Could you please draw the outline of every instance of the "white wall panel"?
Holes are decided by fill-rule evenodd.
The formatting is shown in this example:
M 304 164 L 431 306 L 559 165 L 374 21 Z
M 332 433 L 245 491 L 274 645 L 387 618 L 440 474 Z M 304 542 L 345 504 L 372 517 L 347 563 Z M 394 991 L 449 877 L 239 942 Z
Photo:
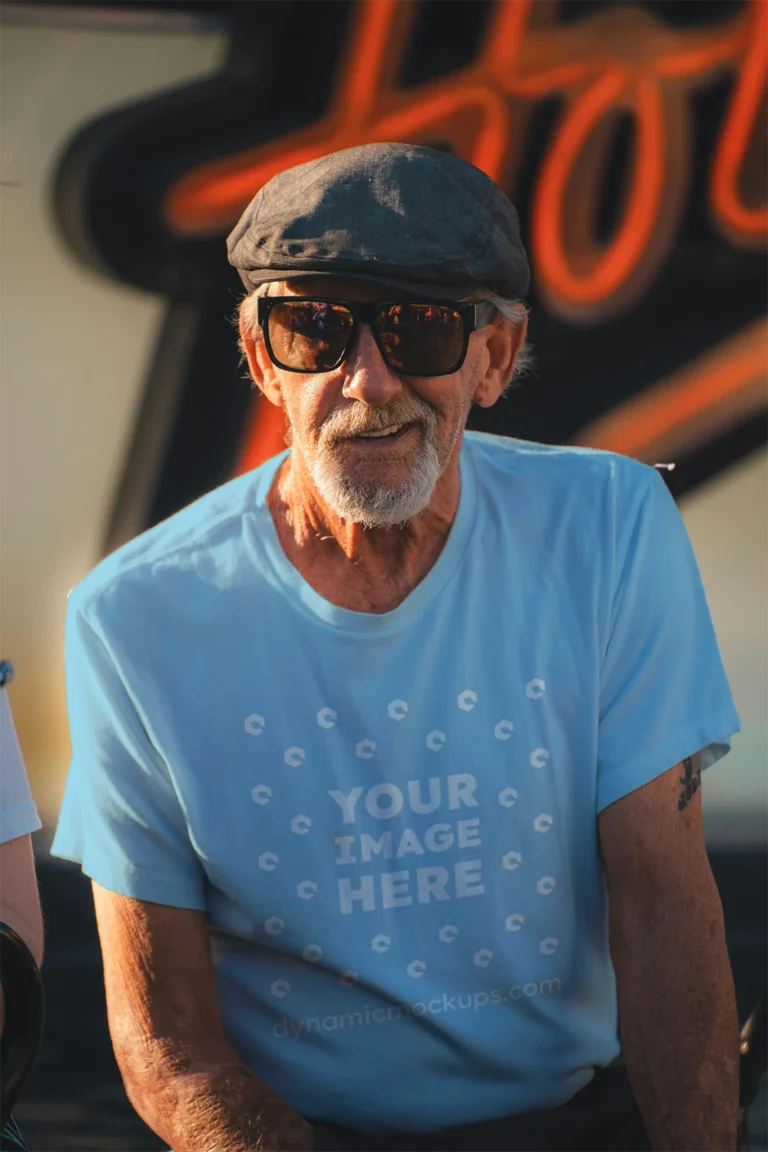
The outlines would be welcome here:
M 98 550 L 163 309 L 162 301 L 107 280 L 81 267 L 65 250 L 55 230 L 50 211 L 50 183 L 57 159 L 72 133 L 94 115 L 217 70 L 224 45 L 223 36 L 215 33 L 78 30 L 4 26 L 0 46 L 0 201 L 2 236 L 0 248 L 0 605 L 2 612 L 2 654 L 17 666 L 17 680 L 11 691 L 13 710 L 38 803 L 46 820 L 55 818 L 69 757 L 62 663 L 63 625 L 67 591 L 98 561 Z
M 730 754 L 705 774 L 703 781 L 704 814 L 709 842 L 743 846 L 765 844 L 768 825 L 768 452 L 754 453 L 737 466 L 691 493 L 680 506 L 698 559 L 728 676 L 742 723 L 742 733 L 736 736 Z

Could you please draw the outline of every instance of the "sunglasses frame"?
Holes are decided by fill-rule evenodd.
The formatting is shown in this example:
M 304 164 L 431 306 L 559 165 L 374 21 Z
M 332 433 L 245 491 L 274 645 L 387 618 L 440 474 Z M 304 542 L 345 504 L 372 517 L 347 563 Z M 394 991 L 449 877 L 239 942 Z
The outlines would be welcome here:
M 427 377 L 451 375 L 458 371 L 465 361 L 471 333 L 491 322 L 497 310 L 491 302 L 472 303 L 445 301 L 411 300 L 394 300 L 365 302 L 344 300 L 319 296 L 260 296 L 258 300 L 258 323 L 262 330 L 266 349 L 272 363 L 285 371 L 306 375 L 317 375 L 333 371 L 343 363 L 356 341 L 361 323 L 368 325 L 383 360 L 392 371 L 401 376 Z M 460 356 L 451 368 L 439 372 L 425 373 L 404 372 L 393 365 L 380 341 L 374 325 L 376 313 L 385 308 L 404 304 L 418 304 L 449 308 L 458 312 L 463 319 L 463 342 Z M 353 321 L 348 340 L 339 359 L 332 365 L 321 370 L 307 370 L 288 366 L 278 360 L 273 350 L 269 333 L 269 314 L 276 304 L 289 303 L 326 303 L 343 307 L 352 315 Z

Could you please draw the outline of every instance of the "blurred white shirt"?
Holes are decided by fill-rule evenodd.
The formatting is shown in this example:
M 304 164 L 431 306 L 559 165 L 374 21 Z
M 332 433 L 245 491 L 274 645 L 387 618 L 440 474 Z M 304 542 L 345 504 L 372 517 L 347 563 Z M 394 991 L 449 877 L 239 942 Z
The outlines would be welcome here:
M 38 830 L 41 826 L 41 821 L 30 790 L 23 759 L 11 712 L 7 689 L 3 687 L 0 691 L 0 843 L 4 843 Z

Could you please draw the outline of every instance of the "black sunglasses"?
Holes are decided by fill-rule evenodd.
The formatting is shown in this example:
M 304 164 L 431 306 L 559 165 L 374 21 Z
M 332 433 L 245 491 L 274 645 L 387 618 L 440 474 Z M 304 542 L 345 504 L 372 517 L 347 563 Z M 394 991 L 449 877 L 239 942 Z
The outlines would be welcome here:
M 465 360 L 471 332 L 490 323 L 497 311 L 492 303 L 437 303 L 402 301 L 351 302 L 315 297 L 263 297 L 258 299 L 258 321 L 262 329 L 266 348 L 272 362 L 284 370 L 300 373 L 319 373 L 336 369 L 347 356 L 356 338 L 360 323 L 368 324 L 384 361 L 395 373 L 411 376 L 441 376 L 457 372 Z

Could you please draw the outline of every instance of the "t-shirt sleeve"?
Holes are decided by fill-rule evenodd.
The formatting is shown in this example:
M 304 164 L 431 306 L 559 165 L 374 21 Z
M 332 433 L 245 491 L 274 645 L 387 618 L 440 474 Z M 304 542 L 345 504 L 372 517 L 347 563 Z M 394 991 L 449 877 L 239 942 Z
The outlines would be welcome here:
M 3 687 L 0 691 L 0 843 L 5 843 L 38 830 L 42 825 L 31 794 L 23 759 L 11 712 L 7 689 Z
M 123 680 L 105 640 L 71 599 L 67 614 L 65 652 L 68 709 L 72 758 L 52 854 L 79 863 L 84 873 L 101 886 L 119 894 L 171 906 L 206 909 L 204 872 L 190 840 L 183 810 L 166 764 L 150 739 L 141 718 L 138 703 Z
M 646 487 L 630 511 L 619 512 L 611 610 L 600 684 L 597 812 L 699 751 L 702 770 L 721 758 L 730 749 L 730 738 L 740 727 L 719 650 L 699 570 L 687 532 L 674 501 L 660 475 L 644 472 Z

